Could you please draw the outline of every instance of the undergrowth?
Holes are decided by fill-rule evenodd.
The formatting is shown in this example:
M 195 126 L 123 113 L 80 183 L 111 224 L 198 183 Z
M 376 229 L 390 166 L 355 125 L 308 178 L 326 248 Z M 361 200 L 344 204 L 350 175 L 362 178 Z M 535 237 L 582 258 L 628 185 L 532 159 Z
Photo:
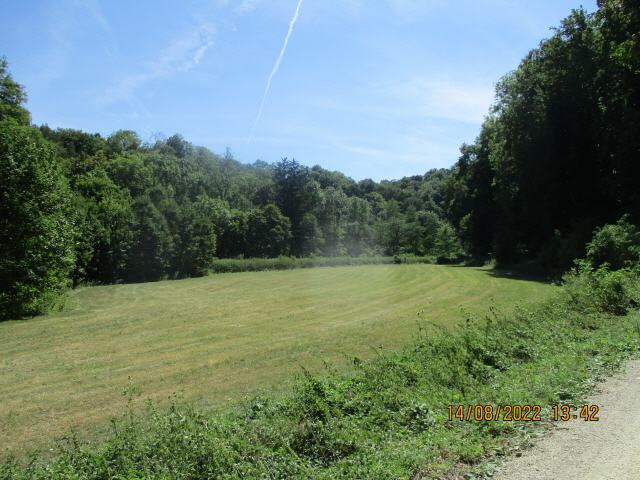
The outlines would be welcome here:
M 149 405 L 145 415 L 128 412 L 114 423 L 110 437 L 99 445 L 86 444 L 71 435 L 60 444 L 55 459 L 47 461 L 34 457 L 27 463 L 9 459 L 0 468 L 0 479 L 93 479 L 318 478 L 354 478 L 371 479 L 443 477 L 452 471 L 478 475 L 491 471 L 493 459 L 526 442 L 545 425 L 520 422 L 464 422 L 448 419 L 448 404 L 538 404 L 544 406 L 542 417 L 548 419 L 550 406 L 556 402 L 568 403 L 580 401 L 600 378 L 640 349 L 637 306 L 638 277 L 627 271 L 611 273 L 604 271 L 578 271 L 566 277 L 566 286 L 551 300 L 506 315 L 493 311 L 485 318 L 470 318 L 465 327 L 453 334 L 419 331 L 416 340 L 400 353 L 382 355 L 369 362 L 353 358 L 354 371 L 347 374 L 330 373 L 320 376 L 301 374 L 290 394 L 278 398 L 258 397 L 226 412 L 204 412 L 187 405 L 174 404 L 167 409 Z M 594 295 L 601 290 L 614 289 L 612 295 Z
M 352 257 L 348 256 L 336 257 L 289 257 L 283 256 L 275 258 L 248 258 L 218 259 L 214 260 L 210 268 L 210 273 L 226 273 L 252 271 L 279 270 L 286 270 L 300 268 L 307 268 L 341 266 L 352 266 L 372 264 L 394 264 L 436 263 L 436 257 L 424 257 L 404 254 L 395 256 L 366 256 Z

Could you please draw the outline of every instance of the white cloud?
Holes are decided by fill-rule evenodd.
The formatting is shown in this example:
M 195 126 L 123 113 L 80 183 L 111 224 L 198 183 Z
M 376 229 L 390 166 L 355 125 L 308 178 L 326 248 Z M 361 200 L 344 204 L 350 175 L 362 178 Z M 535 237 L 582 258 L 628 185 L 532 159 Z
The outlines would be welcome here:
M 365 145 L 358 144 L 344 143 L 339 142 L 334 144 L 334 146 L 341 149 L 349 152 L 371 157 L 389 157 L 389 152 L 382 149 L 369 146 Z
M 296 100 L 312 108 L 340 111 L 345 113 L 397 119 L 441 119 L 473 124 L 480 124 L 489 111 L 494 98 L 494 87 L 492 83 L 469 82 L 469 83 L 425 77 L 414 77 L 407 80 L 391 80 L 367 86 L 366 90 L 370 96 L 357 99 L 340 95 L 333 96 L 306 94 Z
M 359 155 L 381 166 L 397 169 L 400 164 L 409 167 L 408 171 L 425 171 L 431 168 L 448 166 L 454 162 L 457 157 L 458 151 L 456 147 L 451 147 L 432 136 L 429 132 L 421 131 L 413 131 L 408 133 L 394 135 L 386 139 L 385 145 L 379 145 L 371 141 L 340 141 L 333 143 L 333 146 L 342 150 Z
M 88 0 L 80 2 L 76 0 L 76 5 L 80 8 L 84 7 L 90 14 L 103 31 L 107 33 L 112 33 L 112 28 L 110 23 L 105 16 L 102 10 L 98 0 Z
M 60 0 L 52 4 L 49 13 L 49 22 L 48 32 L 49 39 L 46 57 L 41 63 L 42 67 L 35 81 L 42 82 L 47 82 L 59 79 L 63 76 L 72 56 L 75 40 L 82 29 L 95 29 L 95 25 L 104 33 L 111 34 L 112 30 L 111 25 L 105 16 L 97 0 L 88 0 L 84 2 L 76 0 Z
M 104 105 L 115 101 L 131 99 L 139 88 L 151 81 L 172 76 L 178 73 L 187 72 L 199 64 L 207 51 L 213 44 L 214 27 L 210 24 L 204 21 L 176 39 L 164 49 L 160 53 L 158 57 L 147 63 L 146 67 L 140 71 L 123 77 L 119 82 L 107 89 L 101 101 Z
M 389 5 L 393 12 L 405 18 L 415 18 L 429 13 L 434 9 L 447 3 L 446 0 L 388 0 Z
M 494 97 L 493 85 L 485 84 L 465 83 L 425 78 L 414 78 L 406 82 L 394 86 L 390 88 L 391 95 L 404 105 L 408 105 L 411 109 L 424 116 L 445 119 L 474 124 L 480 124 L 487 113 Z
M 240 14 L 247 14 L 252 12 L 256 9 L 259 2 L 259 0 L 242 0 L 240 4 L 237 8 L 237 12 Z

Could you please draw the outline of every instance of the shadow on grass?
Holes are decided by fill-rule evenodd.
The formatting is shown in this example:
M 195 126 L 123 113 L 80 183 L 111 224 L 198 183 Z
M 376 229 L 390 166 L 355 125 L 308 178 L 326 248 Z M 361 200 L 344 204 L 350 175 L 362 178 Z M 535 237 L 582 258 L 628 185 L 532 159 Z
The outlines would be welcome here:
M 482 272 L 490 276 L 498 278 L 506 278 L 514 280 L 532 281 L 535 282 L 549 284 L 553 282 L 553 277 L 544 274 L 538 273 L 525 272 L 514 269 L 484 267 L 476 266 L 469 266 L 461 264 L 455 265 L 447 265 L 448 267 L 455 268 L 462 268 L 471 269 Z

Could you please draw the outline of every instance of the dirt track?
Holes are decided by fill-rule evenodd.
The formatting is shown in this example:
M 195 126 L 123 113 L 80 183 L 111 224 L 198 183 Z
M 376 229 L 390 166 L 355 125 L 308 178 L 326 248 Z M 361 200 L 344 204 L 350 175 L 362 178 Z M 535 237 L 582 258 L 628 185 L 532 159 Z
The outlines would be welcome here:
M 588 402 L 600 405 L 599 422 L 591 422 L 573 420 L 562 424 L 520 457 L 509 460 L 493 478 L 500 480 L 603 480 L 611 479 L 622 480 L 640 480 L 640 361 L 628 362 L 626 371 L 605 381 Z

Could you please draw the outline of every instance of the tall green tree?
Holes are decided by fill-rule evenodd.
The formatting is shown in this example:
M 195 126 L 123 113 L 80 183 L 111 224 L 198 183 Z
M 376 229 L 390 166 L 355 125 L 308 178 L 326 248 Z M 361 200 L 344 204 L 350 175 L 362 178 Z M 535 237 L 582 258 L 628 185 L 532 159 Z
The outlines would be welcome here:
M 275 187 L 277 207 L 290 220 L 292 236 L 291 242 L 291 253 L 295 255 L 302 255 L 304 248 L 304 240 L 301 225 L 305 213 L 312 211 L 319 199 L 319 190 L 317 182 L 311 180 L 308 168 L 302 165 L 294 159 L 289 160 L 286 156 L 274 166 L 273 177 Z
M 0 57 L 0 121 L 7 120 L 12 120 L 21 125 L 30 125 L 30 114 L 23 106 L 27 98 L 26 93 L 23 87 L 13 80 L 8 68 L 8 63 L 5 57 Z
M 581 9 L 575 10 L 555 29 L 554 34 L 529 53 L 517 68 L 497 84 L 495 104 L 475 144 L 463 147 L 462 155 L 447 186 L 447 214 L 474 256 L 494 256 L 501 264 L 536 263 L 546 268 L 561 270 L 569 266 L 573 258 L 584 255 L 584 246 L 596 226 L 613 222 L 627 212 L 638 223 L 640 208 L 640 161 L 640 45 L 638 38 L 640 11 L 636 0 L 607 0 L 599 2 L 599 11 L 590 14 Z
M 340 188 L 329 187 L 322 192 L 320 202 L 318 208 L 318 216 L 322 231 L 324 241 L 323 246 L 323 254 L 330 256 L 343 255 L 347 253 L 344 242 L 345 236 L 346 215 L 349 201 L 347 196 Z
M 200 196 L 195 203 L 188 203 L 181 207 L 179 220 L 180 228 L 176 250 L 178 260 L 177 271 L 180 276 L 199 276 L 206 273 L 215 257 L 216 251 L 216 227 L 214 220 L 216 205 L 214 201 L 206 196 Z
M 102 170 L 94 170 L 75 179 L 74 183 L 77 194 L 77 211 L 80 216 L 80 238 L 76 247 L 78 259 L 74 276 L 75 282 L 86 281 L 104 283 L 113 283 L 125 279 L 129 252 L 133 244 L 134 217 L 131 197 L 128 191 L 114 184 Z
M 290 219 L 282 214 L 276 205 L 270 204 L 263 207 L 250 211 L 247 220 L 247 252 L 249 256 L 260 257 L 275 257 L 289 254 L 289 247 L 292 236 Z
M 373 217 L 369 203 L 363 199 L 355 196 L 349 198 L 347 203 L 345 219 L 344 236 L 344 244 L 349 255 L 357 256 L 371 250 L 373 239 Z
M 56 156 L 54 147 L 45 140 L 37 129 L 19 124 L 12 119 L 0 120 L 0 318 L 15 318 L 44 312 L 61 292 L 70 284 L 69 279 L 74 266 L 76 232 L 74 222 L 75 215 L 71 207 L 71 195 Z
M 319 254 L 324 243 L 323 234 L 316 216 L 312 213 L 305 213 L 302 218 L 299 230 L 302 242 L 300 254 L 306 256 Z
M 135 199 L 132 207 L 135 217 L 133 228 L 133 243 L 127 257 L 126 280 L 135 282 L 160 280 L 169 274 L 174 252 L 174 239 L 166 219 L 148 195 L 144 195 Z

